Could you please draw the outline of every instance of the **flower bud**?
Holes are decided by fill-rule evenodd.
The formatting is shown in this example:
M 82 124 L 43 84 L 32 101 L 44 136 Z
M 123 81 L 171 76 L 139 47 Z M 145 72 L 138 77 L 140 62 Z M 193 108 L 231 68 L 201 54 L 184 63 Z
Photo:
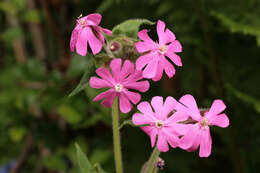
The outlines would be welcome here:
M 165 165 L 165 162 L 162 158 L 158 157 L 155 164 L 158 169 L 163 170 Z

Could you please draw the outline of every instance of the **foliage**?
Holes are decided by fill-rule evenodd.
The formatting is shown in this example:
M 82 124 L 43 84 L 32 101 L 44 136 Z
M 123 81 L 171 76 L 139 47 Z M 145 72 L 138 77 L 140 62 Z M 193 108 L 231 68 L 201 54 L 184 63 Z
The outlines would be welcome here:
M 35 9 L 28 8 L 28 1 L 22 0 L 0 1 L 0 134 L 0 148 L 1 152 L 0 165 L 5 165 L 19 159 L 27 146 L 26 142 L 28 136 L 32 136 L 33 141 L 32 148 L 26 159 L 21 172 L 25 173 L 34 172 L 59 172 L 78 173 L 77 162 L 79 158 L 75 154 L 75 141 L 84 149 L 81 153 L 82 159 L 87 155 L 90 163 L 96 172 L 103 172 L 97 161 L 107 172 L 113 172 L 113 168 L 110 110 L 102 107 L 91 101 L 97 94 L 96 90 L 90 88 L 87 83 L 94 68 L 100 66 L 99 60 L 89 57 L 80 57 L 68 52 L 70 35 L 76 18 L 82 13 L 86 14 L 95 11 L 102 12 L 102 25 L 111 28 L 122 21 L 130 19 L 143 18 L 150 19 L 144 24 L 150 24 L 158 19 L 166 21 L 168 27 L 176 33 L 177 39 L 181 41 L 184 51 L 181 55 L 184 67 L 178 68 L 174 80 L 168 80 L 166 76 L 160 83 L 154 83 L 151 87 L 151 91 L 142 98 L 146 100 L 159 93 L 165 96 L 171 95 L 177 98 L 187 93 L 194 93 L 195 97 L 201 100 L 199 104 L 208 107 L 211 99 L 222 98 L 229 105 L 227 115 L 231 118 L 232 125 L 227 133 L 213 129 L 214 143 L 213 156 L 206 160 L 197 158 L 197 153 L 186 153 L 178 149 L 161 155 L 167 162 L 164 172 L 233 172 L 237 173 L 246 172 L 256 172 L 259 168 L 260 152 L 258 148 L 260 144 L 259 129 L 260 72 L 259 67 L 260 44 L 259 1 L 253 0 L 234 0 L 226 1 L 222 0 L 208 1 L 202 0 L 188 1 L 159 0 L 139 1 L 135 0 L 71 1 L 45 1 L 47 6 L 40 1 L 35 1 Z M 151 150 L 148 137 L 137 129 L 130 126 L 122 126 L 122 138 L 127 138 L 128 142 L 122 141 L 126 172 L 138 172 Z M 36 25 L 40 26 L 38 30 L 43 39 L 43 49 L 45 53 L 45 59 L 38 58 L 37 44 L 32 41 L 36 38 L 31 31 Z M 17 61 L 14 44 L 16 40 L 22 41 L 27 55 L 25 61 L 21 63 Z M 136 38 L 137 28 L 142 29 L 142 25 L 132 28 L 128 24 L 125 28 L 130 30 L 128 36 Z M 14 17 L 18 22 L 16 26 L 11 26 L 10 16 Z M 151 29 L 150 36 L 155 37 L 155 31 Z M 128 119 L 127 115 L 122 115 L 121 121 Z M 121 30 L 117 27 L 114 31 L 120 34 Z

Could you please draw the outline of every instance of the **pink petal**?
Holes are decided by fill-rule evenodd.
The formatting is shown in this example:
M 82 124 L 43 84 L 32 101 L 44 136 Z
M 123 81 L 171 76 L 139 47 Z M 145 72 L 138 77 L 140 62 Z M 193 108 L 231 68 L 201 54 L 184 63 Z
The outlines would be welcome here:
M 201 118 L 200 112 L 197 106 L 197 104 L 193 96 L 189 94 L 182 96 L 181 99 L 178 101 L 180 102 L 188 108 L 187 110 L 186 108 L 179 105 L 178 104 L 177 109 L 182 110 L 183 110 L 189 114 L 189 116 L 190 116 L 195 120 L 199 121 Z
M 114 78 L 113 80 L 112 76 L 107 68 L 103 67 L 99 68 L 96 70 L 97 75 L 101 77 L 103 79 L 108 81 L 112 84 L 114 85 L 115 83 Z
M 110 85 L 112 84 L 102 79 L 95 77 L 91 77 L 89 83 L 92 88 L 97 88 L 95 89 L 104 88 L 109 88 L 114 86 L 112 85 Z
M 108 29 L 102 28 L 101 28 L 104 33 L 108 35 L 112 35 L 112 31 Z
M 149 44 L 151 43 L 145 42 L 140 42 L 142 41 L 138 42 L 135 44 L 135 46 L 136 48 L 139 53 L 143 53 L 149 51 L 153 49 L 153 45 Z
M 102 29 L 100 26 L 92 26 L 93 30 L 95 30 L 97 35 L 97 38 L 102 42 L 100 43 L 104 44 L 104 37 L 101 32 L 101 28 Z
M 79 55 L 84 56 L 86 56 L 87 52 L 87 46 L 88 34 L 87 32 L 89 31 L 85 29 L 87 28 L 83 28 L 81 32 L 79 33 L 77 42 L 76 43 L 76 51 Z
M 172 53 L 166 53 L 166 57 L 167 55 L 171 60 L 171 61 L 177 65 L 178 66 L 182 66 L 182 62 L 180 57 L 174 53 L 170 52 Z
M 194 141 L 192 146 L 186 150 L 189 152 L 193 152 L 193 151 L 197 150 L 198 147 L 202 139 L 201 138 L 202 131 L 200 131 L 196 137 Z
M 164 67 L 164 70 L 169 78 L 172 78 L 173 77 L 175 73 L 175 69 L 171 63 L 167 60 L 165 58 L 162 54 L 160 59 Z
M 173 52 L 171 53 L 178 52 L 182 52 L 182 46 L 178 40 L 174 40 L 167 48 L 167 52 Z
M 177 134 L 175 135 L 182 136 L 180 135 L 185 135 L 191 127 L 191 125 L 189 124 L 182 124 L 176 123 L 174 124 L 173 124 L 169 127 L 171 130 L 172 131 L 175 133 Z
M 129 89 L 133 89 L 137 90 L 141 92 L 145 92 L 149 89 L 149 85 L 150 86 L 148 81 L 139 81 L 141 82 L 136 82 L 128 83 L 125 85 L 123 86 Z
M 166 39 L 165 38 L 165 43 L 169 43 L 175 41 L 176 38 L 174 34 L 171 30 L 167 29 L 166 30 L 164 34 Z
M 147 101 L 143 101 L 145 102 L 141 102 L 140 105 L 139 103 L 137 107 L 139 111 L 143 113 L 143 114 L 154 115 L 154 113 L 150 105 Z
M 175 134 L 170 131 L 169 132 L 167 128 L 163 128 L 162 130 L 164 134 L 167 134 L 167 138 L 166 136 L 168 143 L 172 146 L 170 147 L 176 148 L 179 144 L 179 139 Z
M 226 114 L 222 114 L 218 115 L 212 116 L 210 120 L 209 119 L 210 125 L 215 125 L 220 127 L 225 128 L 229 126 L 229 119 Z
M 71 35 L 70 46 L 71 51 L 73 52 L 75 48 L 78 38 L 79 32 L 80 31 L 78 26 L 76 26 L 73 30 Z
M 177 66 L 182 66 L 182 63 L 181 58 L 172 51 L 170 50 L 168 50 L 165 55 L 169 57 L 173 63 L 174 62 Z
M 138 70 L 142 70 L 142 68 L 150 62 L 151 62 L 151 61 L 155 55 L 155 53 L 150 53 L 146 54 L 142 56 L 139 57 L 136 61 L 136 69 Z
M 208 113 L 207 114 L 208 119 L 210 120 L 212 116 L 216 115 L 220 113 L 225 110 L 226 106 L 222 100 L 214 100 L 214 101 Z
M 191 125 L 189 129 L 185 135 L 180 139 L 180 142 L 179 147 L 186 150 L 187 149 L 189 149 L 193 144 L 197 136 L 200 132 L 199 128 L 199 124 L 193 124 L 195 125 Z
M 202 130 L 201 135 L 200 149 L 199 154 L 200 157 L 208 157 L 211 153 L 212 142 L 210 134 L 210 132 L 209 127 L 208 129 Z
M 162 131 L 159 131 L 158 136 L 157 145 L 156 145 L 159 151 L 163 152 L 167 152 L 169 149 L 168 142 L 167 144 L 167 139 L 165 135 Z
M 132 108 L 132 106 L 128 98 L 125 94 L 121 92 L 119 96 L 119 100 L 120 108 L 121 112 L 126 113 L 128 113 Z
M 117 79 L 120 77 L 119 75 L 121 71 L 121 68 L 122 60 L 119 58 L 115 59 L 113 59 L 110 64 L 110 67 L 112 71 L 114 78 Z
M 106 104 L 103 106 L 110 107 L 111 107 L 113 103 L 115 91 L 112 89 L 110 89 L 96 96 L 93 100 L 94 102 L 95 100 L 95 102 L 100 100 L 104 98 L 109 100 L 106 102 L 110 104 Z
M 163 106 L 162 115 L 163 119 L 167 118 L 170 113 L 171 112 L 175 109 L 177 102 L 173 97 L 168 96 L 165 101 L 164 105 Z
M 92 51 L 93 54 L 95 55 L 101 51 L 103 45 L 102 41 L 97 38 L 94 34 L 91 28 L 90 27 L 86 27 L 85 29 L 86 31 L 88 42 Z
M 87 15 L 85 19 L 88 25 L 99 25 L 101 21 L 102 16 L 98 13 L 92 13 L 94 14 L 89 14 L 88 17 Z
M 133 124 L 137 125 L 152 124 L 153 122 L 153 121 L 150 117 L 145 115 L 145 114 L 136 113 L 132 116 L 132 120 Z
M 164 66 L 163 68 L 162 62 L 159 61 L 158 64 L 157 68 L 157 72 L 155 76 L 155 77 L 152 78 L 153 82 L 154 80 L 155 82 L 160 80 L 163 74 Z
M 133 104 L 137 104 L 141 99 L 141 95 L 139 93 L 133 92 L 126 90 L 122 92 L 126 93 L 125 94 Z
M 121 80 L 127 77 L 128 75 L 133 73 L 135 69 L 134 70 L 134 65 L 131 61 L 127 60 L 125 60 L 125 61 L 122 68 L 120 73 L 117 74 L 118 78 Z
M 142 40 L 146 42 L 154 43 L 154 41 L 150 38 L 148 34 L 148 30 L 146 29 L 144 29 L 138 32 L 138 37 Z
M 154 127 L 150 126 L 144 126 L 146 127 L 141 127 L 142 130 L 150 136 L 151 144 L 152 147 L 154 147 L 156 139 L 157 131 Z
M 101 103 L 103 106 L 108 107 L 112 107 L 114 100 L 117 94 L 116 92 L 112 92 L 110 96 L 105 98 Z
M 143 77 L 145 78 L 149 78 L 147 79 L 153 78 L 155 77 L 157 73 L 158 61 L 156 58 L 155 60 L 151 60 L 145 68 L 143 72 Z
M 124 81 L 121 82 L 125 85 L 126 85 L 130 83 L 133 83 L 139 80 L 143 79 L 142 72 L 142 71 L 135 70 L 135 71 L 126 78 L 125 77 Z
M 159 96 L 154 96 L 156 97 L 153 97 L 151 101 L 151 105 L 152 105 L 155 111 L 155 115 L 158 119 L 163 120 L 163 118 L 166 118 L 162 116 L 163 104 L 163 97 Z
M 158 19 L 157 26 L 157 32 L 159 39 L 159 43 L 160 45 L 164 45 L 165 43 L 165 38 L 166 40 L 165 36 L 164 31 L 165 33 L 165 23 L 163 21 L 159 20 Z

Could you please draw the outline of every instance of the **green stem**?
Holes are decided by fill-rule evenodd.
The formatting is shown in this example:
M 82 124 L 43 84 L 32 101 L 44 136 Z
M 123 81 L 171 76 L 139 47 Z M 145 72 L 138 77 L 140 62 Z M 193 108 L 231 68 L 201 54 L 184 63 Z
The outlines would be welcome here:
M 112 117 L 113 135 L 114 149 L 115 165 L 116 169 L 116 173 L 123 173 L 122 155 L 121 152 L 120 136 L 119 125 L 119 114 L 118 101 L 118 97 L 115 98 L 114 103 L 112 109 Z
M 149 159 L 147 168 L 146 169 L 145 173 L 153 173 L 155 166 L 156 161 L 160 154 L 160 151 L 155 147 L 152 154 Z

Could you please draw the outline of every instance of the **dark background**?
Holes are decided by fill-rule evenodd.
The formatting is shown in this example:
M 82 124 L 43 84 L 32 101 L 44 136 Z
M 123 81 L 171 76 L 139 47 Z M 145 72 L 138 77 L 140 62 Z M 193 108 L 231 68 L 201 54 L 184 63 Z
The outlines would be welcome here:
M 75 96 L 68 98 L 69 94 L 77 85 L 84 72 L 88 62 L 87 57 L 82 57 L 70 52 L 69 47 L 70 35 L 75 25 L 75 21 L 80 14 L 86 15 L 95 12 L 101 13 L 103 17 L 101 23 L 103 27 L 111 29 L 117 24 L 131 18 L 145 18 L 155 22 L 160 19 L 166 22 L 167 27 L 173 31 L 183 47 L 183 52 L 179 54 L 183 61 L 183 68 L 176 67 L 176 74 L 170 81 L 164 73 L 163 79 L 156 83 L 151 82 L 151 89 L 143 96 L 142 100 L 149 100 L 154 96 L 159 95 L 166 96 L 170 95 L 178 99 L 183 95 L 189 93 L 195 97 L 200 107 L 205 108 L 209 107 L 214 99 L 221 98 L 227 106 L 226 113 L 230 119 L 230 126 L 225 129 L 211 127 L 213 142 L 212 153 L 209 158 L 199 158 L 198 152 L 191 153 L 178 149 L 171 149 L 170 152 L 160 154 L 167 164 L 163 172 L 172 173 L 213 173 L 222 172 L 245 173 L 259 172 L 260 162 L 260 123 L 260 69 L 260 0 L 254 0 L 162 0 L 42 0 L 0 0 L 0 163 L 3 172 L 7 164 L 18 163 L 11 171 L 26 173 L 53 173 L 77 173 L 74 142 L 78 142 L 93 164 L 98 161 L 106 171 L 113 172 L 114 168 L 110 110 L 91 100 L 100 92 L 90 87 Z M 142 165 L 148 158 L 151 151 L 149 137 L 143 133 L 140 129 L 129 126 L 125 126 L 122 131 L 122 145 L 125 173 L 138 173 Z M 155 26 L 141 26 L 150 28 L 156 40 Z M 132 115 L 133 111 L 126 115 L 121 114 L 122 119 L 127 119 Z

